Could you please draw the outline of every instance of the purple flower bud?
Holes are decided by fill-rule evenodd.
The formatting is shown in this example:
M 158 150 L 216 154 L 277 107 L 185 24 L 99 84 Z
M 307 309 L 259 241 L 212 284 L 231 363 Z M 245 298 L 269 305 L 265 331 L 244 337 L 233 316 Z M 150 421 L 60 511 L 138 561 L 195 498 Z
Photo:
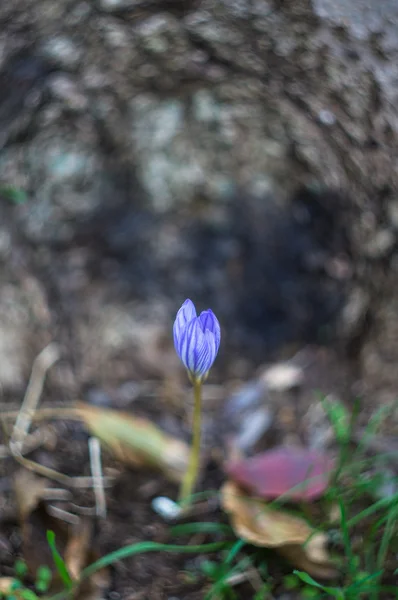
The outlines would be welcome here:
M 219 322 L 211 309 L 202 312 L 198 318 L 195 307 L 191 300 L 187 299 L 178 311 L 173 328 L 174 343 L 176 351 L 181 360 L 187 369 L 192 379 L 199 381 L 203 381 L 206 377 L 217 355 L 220 344 L 221 335 Z

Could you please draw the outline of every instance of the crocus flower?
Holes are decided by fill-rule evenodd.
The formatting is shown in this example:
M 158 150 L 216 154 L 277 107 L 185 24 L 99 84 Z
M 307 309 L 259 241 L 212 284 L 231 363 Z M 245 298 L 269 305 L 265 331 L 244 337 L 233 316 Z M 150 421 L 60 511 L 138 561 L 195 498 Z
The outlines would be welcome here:
M 202 312 L 198 317 L 193 302 L 187 299 L 178 311 L 173 327 L 174 343 L 176 351 L 181 360 L 187 369 L 192 381 L 204 381 L 217 355 L 220 344 L 221 335 L 219 322 L 211 309 Z
M 189 502 L 196 484 L 199 471 L 200 458 L 201 419 L 202 385 L 215 359 L 220 345 L 220 324 L 211 309 L 203 311 L 198 318 L 194 304 L 187 298 L 177 313 L 173 328 L 174 341 L 176 352 L 188 371 L 189 376 L 193 384 L 194 396 L 193 431 L 192 447 L 190 457 L 189 464 L 181 484 L 180 496 L 181 504 L 185 505 Z

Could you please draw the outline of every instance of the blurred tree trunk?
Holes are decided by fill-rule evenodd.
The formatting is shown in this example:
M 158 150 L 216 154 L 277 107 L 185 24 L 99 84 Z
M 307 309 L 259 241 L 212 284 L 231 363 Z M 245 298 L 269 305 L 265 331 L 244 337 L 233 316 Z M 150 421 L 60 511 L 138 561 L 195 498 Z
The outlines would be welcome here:
M 51 222 L 51 228 L 24 215 L 20 225 L 39 242 L 63 236 L 77 215 L 90 216 L 98 196 L 106 192 L 109 203 L 129 192 L 118 188 L 112 175 L 121 164 L 137 173 L 124 181 L 130 192 L 138 185 L 155 211 L 167 213 L 199 186 L 209 198 L 216 187 L 214 160 L 226 161 L 217 172 L 239 173 L 239 186 L 244 186 L 256 169 L 272 178 L 283 196 L 302 186 L 336 191 L 335 217 L 347 232 L 354 270 L 353 287 L 341 320 L 341 335 L 360 356 L 364 375 L 386 385 L 398 383 L 398 361 L 397 243 L 398 217 L 397 181 L 398 101 L 398 3 L 394 0 L 131 0 L 14 0 L 0 5 L 0 64 L 2 68 L 0 107 L 0 142 L 3 147 L 2 180 L 25 188 L 47 211 L 44 221 Z M 84 175 L 89 182 L 83 192 L 68 179 L 65 197 L 54 212 L 52 205 L 58 193 L 45 194 L 55 180 L 75 177 L 71 154 L 68 174 L 51 171 L 47 152 L 45 164 L 38 167 L 32 158 L 60 140 L 91 150 L 93 160 Z M 170 194 L 159 207 L 159 195 L 155 187 L 156 172 L 146 174 L 145 165 L 156 155 L 160 172 L 173 168 L 166 162 L 174 151 L 161 149 L 177 142 L 183 145 L 175 164 L 185 163 L 188 146 L 194 157 L 184 173 L 188 183 L 184 188 L 180 180 L 170 183 Z M 200 137 L 203 126 L 221 128 L 231 126 L 222 145 L 210 132 L 208 145 Z M 92 182 L 105 175 L 112 174 L 92 189 Z M 139 130 L 140 114 L 145 114 L 144 131 Z M 159 194 L 173 176 L 168 171 Z M 155 106 L 148 119 L 145 106 Z M 202 188 L 214 178 L 214 188 Z M 269 146 L 261 147 L 262 136 Z M 227 103 L 230 112 L 221 113 Z

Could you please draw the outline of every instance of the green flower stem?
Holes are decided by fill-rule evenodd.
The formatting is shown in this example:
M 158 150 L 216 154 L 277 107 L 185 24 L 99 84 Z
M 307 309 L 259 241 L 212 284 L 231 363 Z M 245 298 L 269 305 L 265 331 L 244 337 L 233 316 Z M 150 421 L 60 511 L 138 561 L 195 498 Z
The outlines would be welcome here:
M 193 380 L 194 398 L 193 432 L 192 447 L 188 467 L 183 479 L 180 491 L 180 504 L 186 507 L 190 502 L 190 498 L 192 495 L 198 478 L 200 458 L 201 432 L 201 411 L 202 389 L 202 382 L 198 380 Z

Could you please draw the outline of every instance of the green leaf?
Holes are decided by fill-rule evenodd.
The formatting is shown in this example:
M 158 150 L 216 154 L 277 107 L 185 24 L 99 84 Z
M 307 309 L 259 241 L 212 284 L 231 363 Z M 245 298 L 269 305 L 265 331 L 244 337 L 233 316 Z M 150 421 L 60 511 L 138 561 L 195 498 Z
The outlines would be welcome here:
M 319 591 L 313 587 L 306 587 L 301 591 L 301 595 L 303 599 L 308 599 L 320 598 Z
M 43 593 L 47 591 L 49 587 L 51 582 L 52 576 L 51 570 L 47 566 L 43 565 L 38 568 L 36 575 L 35 587 L 39 592 Z
M 202 573 L 211 579 L 217 579 L 219 574 L 220 568 L 219 564 L 214 561 L 206 560 L 201 563 L 201 569 Z
M 345 444 L 349 442 L 351 433 L 350 416 L 346 408 L 342 402 L 336 399 L 332 400 L 325 398 L 322 402 L 324 408 L 333 427 L 337 440 L 341 443 Z
M 303 582 L 307 584 L 322 590 L 323 591 L 340 600 L 344 598 L 342 591 L 338 588 L 326 586 L 324 586 L 315 581 L 311 576 L 304 572 L 298 571 L 296 570 L 292 572 L 299 577 Z
M 73 586 L 73 581 L 69 573 L 64 561 L 58 551 L 55 545 L 55 534 L 52 530 L 47 530 L 47 541 L 49 545 L 56 568 L 65 586 L 69 590 L 71 590 Z
M 297 577 L 293 574 L 289 574 L 291 575 L 286 575 L 283 579 L 283 584 L 286 589 L 291 590 L 297 589 L 299 586 L 299 581 Z
M 10 588 L 11 591 L 20 590 L 23 586 L 23 585 L 19 580 L 15 579 L 16 580 L 12 581 Z
M 264 599 L 269 597 L 271 593 L 272 589 L 272 586 L 268 583 L 264 583 L 261 587 L 255 594 L 253 597 L 253 600 L 264 600 Z
M 24 589 L 18 593 L 20 597 L 24 600 L 38 600 L 38 596 L 32 591 L 28 589 Z
M 326 589 L 322 585 L 316 582 L 311 576 L 304 572 L 302 572 L 295 570 L 293 573 L 299 577 L 304 583 L 308 584 L 323 590 Z

